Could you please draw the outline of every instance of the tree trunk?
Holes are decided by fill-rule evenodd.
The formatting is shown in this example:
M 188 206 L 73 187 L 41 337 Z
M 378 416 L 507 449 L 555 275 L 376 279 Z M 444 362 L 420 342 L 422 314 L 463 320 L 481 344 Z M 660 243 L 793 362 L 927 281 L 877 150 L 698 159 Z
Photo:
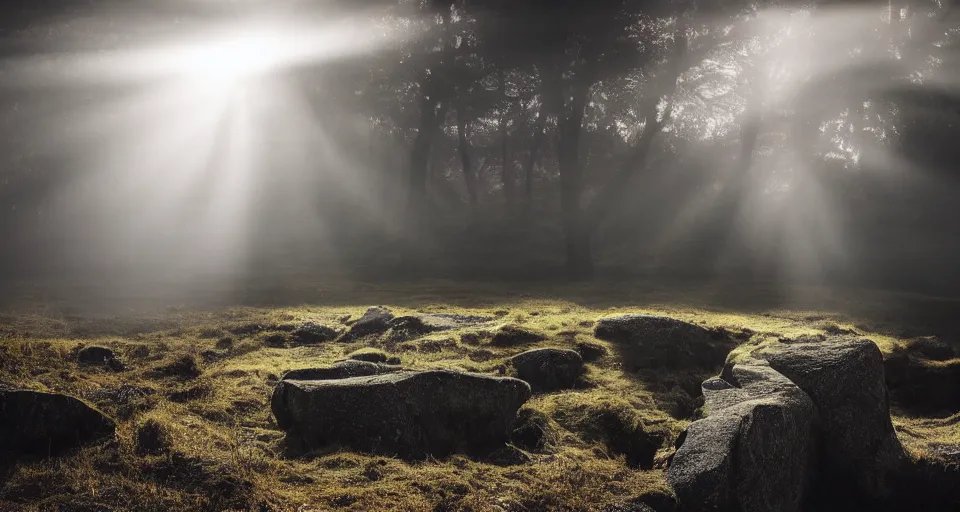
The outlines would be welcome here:
M 528 159 L 526 163 L 525 176 L 525 194 L 524 207 L 528 213 L 532 208 L 533 200 L 533 173 L 539 158 L 539 152 L 544 136 L 544 115 L 545 107 L 541 98 L 541 104 L 539 108 L 535 126 L 534 136 Z
M 507 102 L 505 85 L 505 75 L 502 68 L 499 71 L 500 94 L 503 105 L 500 110 L 498 125 L 501 144 L 501 160 L 502 164 L 501 173 L 502 182 L 504 187 L 504 196 L 508 209 L 511 209 L 514 202 L 514 183 L 508 160 L 507 133 Z
M 430 152 L 441 122 L 445 114 L 445 108 L 438 105 L 425 94 L 421 100 L 421 111 L 418 131 L 411 154 L 408 206 L 409 219 L 415 227 L 419 226 L 426 214 L 426 184 L 428 173 Z
M 560 120 L 558 154 L 560 177 L 560 195 L 563 226 L 566 242 L 566 263 L 568 275 L 571 279 L 582 279 L 592 277 L 593 265 L 589 242 L 591 233 L 583 221 L 583 213 L 580 205 L 583 189 L 582 178 L 579 157 L 579 147 L 585 104 L 589 86 L 583 85 L 575 89 L 569 116 Z
M 477 177 L 472 167 L 469 152 L 469 144 L 466 131 L 467 129 L 467 124 L 461 109 L 458 109 L 457 114 L 458 148 L 459 154 L 461 159 L 462 169 L 469 201 L 472 208 L 476 207 L 478 201 L 477 194 Z

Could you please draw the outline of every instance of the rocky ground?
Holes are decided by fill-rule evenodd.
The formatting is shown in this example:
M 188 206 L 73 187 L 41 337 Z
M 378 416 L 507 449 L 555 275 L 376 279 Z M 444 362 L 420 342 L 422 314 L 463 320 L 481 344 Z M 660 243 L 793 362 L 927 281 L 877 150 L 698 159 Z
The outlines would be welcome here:
M 699 510 L 711 504 L 730 509 L 773 510 L 876 507 L 956 510 L 960 504 L 950 482 L 960 483 L 960 360 L 956 340 L 895 331 L 836 312 L 788 310 L 738 312 L 696 307 L 598 305 L 589 301 L 492 297 L 486 301 L 420 291 L 414 301 L 369 294 L 370 302 L 327 300 L 324 306 L 257 308 L 172 308 L 158 313 L 109 316 L 37 309 L 11 312 L 0 320 L 0 510 L 205 510 L 644 511 Z M 823 485 L 825 468 L 842 467 L 841 476 L 860 475 L 838 489 Z

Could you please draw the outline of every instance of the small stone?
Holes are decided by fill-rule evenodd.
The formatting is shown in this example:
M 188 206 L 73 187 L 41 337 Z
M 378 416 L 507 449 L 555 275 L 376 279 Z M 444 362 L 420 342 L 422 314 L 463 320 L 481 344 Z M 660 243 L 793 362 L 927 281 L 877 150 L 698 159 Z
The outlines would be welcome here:
M 281 348 L 285 346 L 287 341 L 287 336 L 283 334 L 279 333 L 276 333 L 266 336 L 263 340 L 264 345 L 268 347 Z
M 518 378 L 529 383 L 534 392 L 549 392 L 573 388 L 584 372 L 583 360 L 576 351 L 566 349 L 542 348 L 527 351 L 512 357 L 509 362 L 516 368 Z
M 199 376 L 201 372 L 194 357 L 190 355 L 184 355 L 167 364 L 158 366 L 154 370 L 158 375 L 186 378 L 195 378 Z
M 331 327 L 314 322 L 305 322 L 296 328 L 292 333 L 293 341 L 299 344 L 313 344 L 325 342 L 333 340 L 339 336 L 339 332 Z
M 389 357 L 385 352 L 371 349 L 364 349 L 350 354 L 346 357 L 351 360 L 371 362 L 372 363 L 386 363 Z
M 93 364 L 106 365 L 108 361 L 116 357 L 113 351 L 108 348 L 100 346 L 87 346 L 79 350 L 77 354 L 77 359 L 80 364 Z
M 390 310 L 382 306 L 375 306 L 368 309 L 357 321 L 353 323 L 350 329 L 345 336 L 346 339 L 353 339 L 370 335 L 379 334 L 386 332 L 390 328 L 388 323 L 396 317 Z
M 533 330 L 514 325 L 506 325 L 497 330 L 491 341 L 491 345 L 503 347 L 509 347 L 539 342 L 545 340 L 546 336 Z

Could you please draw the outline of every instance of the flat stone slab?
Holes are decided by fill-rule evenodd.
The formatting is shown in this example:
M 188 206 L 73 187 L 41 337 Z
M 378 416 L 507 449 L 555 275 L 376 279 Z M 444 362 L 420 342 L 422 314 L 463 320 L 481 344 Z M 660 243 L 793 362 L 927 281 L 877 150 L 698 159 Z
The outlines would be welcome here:
M 281 380 L 272 395 L 272 411 L 279 426 L 285 430 L 291 444 L 306 451 L 335 446 L 358 451 L 419 459 L 429 455 L 442 456 L 454 453 L 485 454 L 502 447 L 507 439 L 518 410 L 531 396 L 530 386 L 521 380 L 441 370 L 405 372 L 332 380 Z

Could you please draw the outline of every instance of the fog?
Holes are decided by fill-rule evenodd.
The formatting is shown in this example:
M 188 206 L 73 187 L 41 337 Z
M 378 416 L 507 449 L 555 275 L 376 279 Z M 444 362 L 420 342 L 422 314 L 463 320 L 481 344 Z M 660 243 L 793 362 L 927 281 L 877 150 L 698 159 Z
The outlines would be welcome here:
M 589 236 L 596 278 L 646 277 L 686 279 L 890 288 L 948 295 L 958 292 L 957 151 L 948 140 L 958 132 L 958 21 L 942 8 L 906 6 L 892 18 L 886 5 L 764 7 L 720 13 L 701 9 L 690 15 L 684 32 L 697 58 L 681 71 L 670 93 L 649 92 L 670 62 L 657 57 L 625 63 L 590 85 L 578 147 L 581 188 L 572 203 L 564 202 L 563 114 L 545 114 L 542 142 L 536 142 L 538 111 L 546 102 L 537 45 L 527 43 L 528 59 L 484 56 L 483 26 L 497 24 L 494 9 L 431 15 L 413 5 L 384 3 L 366 8 L 298 3 L 278 7 L 133 9 L 111 4 L 38 14 L 5 28 L 0 71 L 2 158 L 0 169 L 4 281 L 58 286 L 91 285 L 105 293 L 173 297 L 200 293 L 232 295 L 252 281 L 311 278 L 329 281 L 415 279 L 566 281 L 569 204 L 588 212 L 626 159 L 638 167 Z M 440 112 L 437 134 L 426 147 L 425 196 L 416 196 L 417 147 L 423 143 L 425 107 Z M 480 69 L 471 88 L 458 82 L 445 97 L 430 98 L 425 80 L 464 80 L 453 61 Z M 666 15 L 647 35 L 656 49 L 674 43 L 679 18 Z M 656 122 L 662 122 L 642 163 L 627 158 Z M 464 144 L 468 144 L 478 199 L 473 205 L 463 169 Z M 642 117 L 651 98 L 660 103 L 658 121 Z M 457 123 L 460 112 L 470 112 L 469 127 Z

